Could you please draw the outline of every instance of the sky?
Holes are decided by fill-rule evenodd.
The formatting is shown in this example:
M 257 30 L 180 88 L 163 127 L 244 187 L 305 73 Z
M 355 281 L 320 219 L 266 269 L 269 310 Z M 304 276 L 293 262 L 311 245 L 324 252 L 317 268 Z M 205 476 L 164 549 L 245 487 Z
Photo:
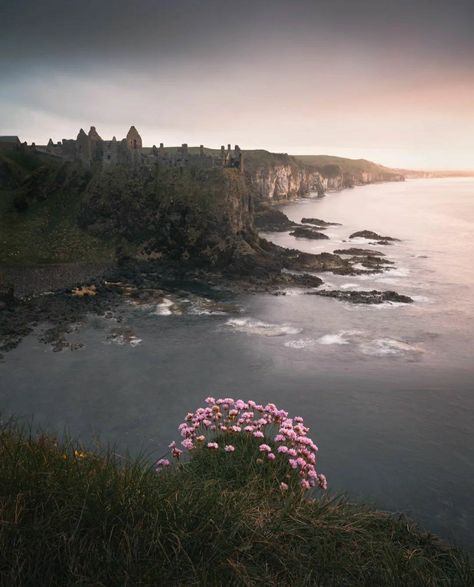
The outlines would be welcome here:
M 370 159 L 389 166 L 416 169 L 474 169 L 474 0 L 158 0 L 0 0 L 0 135 L 14 134 L 39 144 L 75 137 L 82 126 L 87 131 L 93 124 L 104 139 L 124 137 L 131 124 L 137 126 L 145 145 L 186 143 L 214 147 L 229 143 L 238 144 L 244 149 L 260 148 L 293 154 L 326 154 Z

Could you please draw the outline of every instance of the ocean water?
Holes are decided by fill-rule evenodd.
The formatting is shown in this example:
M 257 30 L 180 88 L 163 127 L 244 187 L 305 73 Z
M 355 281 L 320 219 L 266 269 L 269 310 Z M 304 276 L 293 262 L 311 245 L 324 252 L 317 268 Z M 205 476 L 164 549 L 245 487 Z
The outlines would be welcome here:
M 174 297 L 141 306 L 126 304 L 121 312 L 125 321 L 118 323 L 113 315 L 105 318 L 92 317 L 68 336 L 71 341 L 84 343 L 82 350 L 56 353 L 30 335 L 0 363 L 0 409 L 4 415 L 15 414 L 57 432 L 65 430 L 89 444 L 96 437 L 116 445 L 118 450 L 145 451 L 152 459 L 163 455 L 185 413 L 199 406 L 207 395 L 223 395 L 274 403 L 305 419 L 319 448 L 319 470 L 327 475 L 331 492 L 343 492 L 387 510 L 406 512 L 431 531 L 474 550 L 474 179 L 437 179 L 365 186 L 293 203 L 282 208 L 290 218 L 315 217 L 343 224 L 326 230 L 329 241 L 298 240 L 286 233 L 266 235 L 276 243 L 313 252 L 356 246 L 380 250 L 396 263 L 391 270 L 379 275 L 343 276 L 321 274 L 328 288 L 353 289 L 391 289 L 414 298 L 412 305 L 358 306 L 289 289 L 285 296 L 241 295 L 217 304 L 205 296 Z M 373 245 L 363 240 L 347 242 L 352 231 L 368 229 L 403 240 L 390 246 Z

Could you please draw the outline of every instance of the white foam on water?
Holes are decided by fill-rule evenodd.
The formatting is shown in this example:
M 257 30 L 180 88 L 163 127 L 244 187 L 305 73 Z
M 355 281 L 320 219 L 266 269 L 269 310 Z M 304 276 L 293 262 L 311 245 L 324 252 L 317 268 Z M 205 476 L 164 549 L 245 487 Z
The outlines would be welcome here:
M 156 315 L 159 315 L 164 316 L 173 314 L 171 308 L 174 304 L 170 299 L 166 298 L 164 298 L 162 302 L 156 306 L 156 308 L 154 312 L 152 312 Z
M 332 333 L 324 335 L 317 340 L 318 343 L 324 345 L 342 345 L 349 344 L 353 341 L 351 339 L 354 337 L 358 337 L 363 334 L 363 331 L 357 330 L 342 330 L 337 333 Z
M 381 338 L 360 343 L 359 348 L 362 353 L 366 355 L 382 357 L 391 356 L 395 356 L 416 357 L 421 355 L 425 351 L 416 345 L 411 345 L 403 341 L 389 338 Z
M 296 340 L 291 340 L 284 343 L 285 347 L 299 350 L 301 349 L 310 348 L 314 346 L 316 342 L 312 339 L 294 339 Z
M 398 277 L 406 277 L 410 275 L 410 271 L 408 268 L 404 267 L 399 267 L 395 268 L 388 268 L 385 270 L 387 275 L 391 277 L 395 276 Z
M 303 330 L 286 324 L 273 324 L 250 318 L 234 318 L 227 320 L 226 325 L 237 331 L 252 334 L 271 337 L 276 336 L 292 335 L 299 334 Z
M 411 295 L 412 299 L 416 302 L 423 303 L 432 303 L 432 300 L 428 297 L 421 295 Z
M 141 344 L 143 340 L 135 336 L 131 336 L 128 341 L 130 346 L 133 347 L 135 347 Z
M 346 283 L 341 285 L 340 284 L 340 289 L 344 289 L 343 290 L 347 289 L 356 290 L 360 289 L 360 287 L 358 284 L 354 283 Z

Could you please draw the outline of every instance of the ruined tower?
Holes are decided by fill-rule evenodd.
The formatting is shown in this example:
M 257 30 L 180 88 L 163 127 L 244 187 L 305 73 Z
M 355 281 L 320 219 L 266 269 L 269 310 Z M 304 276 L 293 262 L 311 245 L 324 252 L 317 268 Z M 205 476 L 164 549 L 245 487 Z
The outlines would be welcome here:
M 142 141 L 141 137 L 135 127 L 135 126 L 132 125 L 129 130 L 126 137 L 127 144 L 130 149 L 134 150 L 138 149 L 142 149 Z

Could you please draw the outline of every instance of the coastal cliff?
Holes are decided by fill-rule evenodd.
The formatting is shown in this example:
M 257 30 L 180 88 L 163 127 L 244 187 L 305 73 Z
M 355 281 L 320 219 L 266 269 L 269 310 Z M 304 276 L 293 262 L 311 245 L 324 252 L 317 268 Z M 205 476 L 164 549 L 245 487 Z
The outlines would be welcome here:
M 338 191 L 346 188 L 373 183 L 391 181 L 404 181 L 403 174 L 367 160 L 354 160 L 345 158 L 329 156 L 293 156 L 286 154 L 277 154 L 262 150 L 244 151 L 245 161 L 245 173 L 247 181 L 254 194 L 256 201 L 272 203 L 293 199 L 313 193 L 321 195 L 328 191 Z
M 247 181 L 257 200 L 266 201 L 273 201 L 290 200 L 314 192 L 320 194 L 324 193 L 323 178 L 319 171 L 305 164 L 286 154 L 276 154 L 261 150 L 256 151 L 245 151 L 245 173 Z
M 244 152 L 244 169 L 177 167 L 158 165 L 112 165 L 89 168 L 78 161 L 65 161 L 42 152 L 4 152 L 0 157 L 0 263 L 26 265 L 57 263 L 113 261 L 124 256 L 147 259 L 164 258 L 174 262 L 230 267 L 237 259 L 237 267 L 244 265 L 250 271 L 250 261 L 265 255 L 267 245 L 263 245 L 256 232 L 254 208 L 266 203 L 289 200 L 311 193 L 323 194 L 325 190 L 340 189 L 359 183 L 399 180 L 402 176 L 375 164 L 337 158 L 338 163 L 313 158 L 307 162 L 288 155 L 258 150 Z

